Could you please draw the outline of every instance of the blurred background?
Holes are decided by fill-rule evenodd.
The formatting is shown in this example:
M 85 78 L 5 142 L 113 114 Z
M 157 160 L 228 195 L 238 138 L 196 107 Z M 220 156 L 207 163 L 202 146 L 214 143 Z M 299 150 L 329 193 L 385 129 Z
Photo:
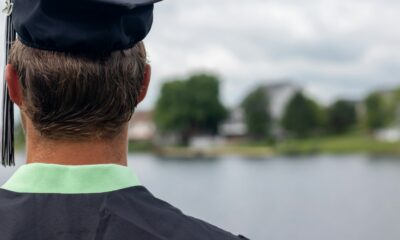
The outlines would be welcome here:
M 145 42 L 153 72 L 152 82 L 147 99 L 137 110 L 130 124 L 130 167 L 134 168 L 143 183 L 157 196 L 181 208 L 186 214 L 201 218 L 229 231 L 255 239 L 287 240 L 291 239 L 396 240 L 400 237 L 400 77 L 400 33 L 398 29 L 400 2 L 393 0 L 218 0 L 174 0 L 160 2 L 155 8 L 155 20 L 153 30 Z M 16 126 L 18 164 L 23 164 L 24 157 L 22 129 Z M 15 169 L 0 169 L 0 184 L 4 183 Z M 4 31 L 4 19 L 0 29 Z

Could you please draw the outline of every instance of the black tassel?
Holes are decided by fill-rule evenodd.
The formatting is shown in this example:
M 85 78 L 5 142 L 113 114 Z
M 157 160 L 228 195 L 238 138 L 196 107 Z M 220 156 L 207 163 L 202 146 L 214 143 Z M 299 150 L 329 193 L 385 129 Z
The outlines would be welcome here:
M 14 151 L 14 110 L 13 103 L 10 98 L 8 91 L 6 80 L 4 78 L 3 91 L 3 97 L 2 136 L 2 166 L 15 166 Z M 13 27 L 12 22 L 12 10 L 13 4 L 11 0 L 6 0 L 6 7 L 2 12 L 7 14 L 5 40 L 5 50 L 6 64 L 8 59 L 8 58 L 11 47 L 16 38 L 16 33 Z
M 15 166 L 14 151 L 14 120 L 13 103 L 10 98 L 8 92 L 6 81 L 4 81 L 3 100 L 3 114 L 2 141 L 2 166 Z

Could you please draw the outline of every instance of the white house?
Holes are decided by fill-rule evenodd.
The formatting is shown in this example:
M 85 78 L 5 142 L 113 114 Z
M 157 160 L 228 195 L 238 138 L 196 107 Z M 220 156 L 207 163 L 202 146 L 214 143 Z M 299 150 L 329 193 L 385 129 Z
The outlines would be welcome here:
M 235 108 L 237 109 L 233 109 L 230 113 L 230 115 L 227 120 L 226 120 L 220 125 L 219 130 L 219 134 L 224 137 L 232 138 L 245 136 L 247 133 L 247 127 L 245 123 L 243 109 L 241 108 Z
M 381 141 L 394 143 L 395 142 L 399 142 L 400 140 L 400 128 L 398 127 L 390 127 L 388 128 L 380 129 L 375 132 L 374 135 L 375 138 Z
M 290 100 L 297 92 L 301 91 L 301 87 L 295 84 L 285 80 L 281 80 L 280 82 L 276 81 L 272 84 L 268 84 L 262 87 L 265 91 L 269 99 L 269 110 L 274 123 L 272 129 L 273 134 L 279 137 L 282 133 L 279 122 L 283 116 L 286 106 Z M 247 129 L 244 117 L 243 108 L 239 107 L 232 110 L 228 119 L 221 124 L 219 128 L 219 132 L 221 136 L 228 137 L 244 137 L 247 133 Z
M 129 124 L 128 134 L 128 138 L 131 140 L 146 141 L 152 141 L 154 138 L 156 134 L 156 128 L 155 124 L 153 120 L 153 113 L 150 111 L 143 111 L 141 112 L 135 112 Z
M 269 99 L 269 108 L 273 120 L 278 121 L 283 117 L 285 109 L 288 103 L 297 92 L 302 91 L 301 87 L 291 82 L 285 80 L 285 81 L 278 82 L 264 86 L 265 91 Z
M 388 142 L 392 142 L 392 143 L 400 141 L 400 107 L 397 92 L 396 90 L 388 89 L 384 90 L 376 91 L 375 93 L 379 95 L 388 105 L 393 104 L 395 104 L 394 115 L 394 120 L 389 126 L 379 129 L 374 132 L 374 137 L 378 140 Z M 363 111 L 362 113 L 365 117 L 366 111 L 366 107 L 364 103 L 363 104 Z

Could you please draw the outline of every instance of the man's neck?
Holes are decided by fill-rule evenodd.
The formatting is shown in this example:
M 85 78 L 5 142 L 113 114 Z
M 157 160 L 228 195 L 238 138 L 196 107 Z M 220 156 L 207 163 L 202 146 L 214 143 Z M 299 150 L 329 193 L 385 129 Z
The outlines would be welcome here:
M 127 166 L 127 157 L 126 148 L 102 142 L 89 141 L 87 142 L 50 142 L 38 144 L 32 147 L 27 144 L 27 163 L 46 163 L 68 165 L 80 165 L 103 164 L 117 164 Z
M 68 165 L 81 165 L 104 164 L 117 164 L 125 166 L 127 165 L 127 128 L 118 136 L 111 140 L 97 140 L 77 141 L 49 140 L 42 137 L 28 124 L 26 131 L 26 159 L 27 163 L 44 163 Z

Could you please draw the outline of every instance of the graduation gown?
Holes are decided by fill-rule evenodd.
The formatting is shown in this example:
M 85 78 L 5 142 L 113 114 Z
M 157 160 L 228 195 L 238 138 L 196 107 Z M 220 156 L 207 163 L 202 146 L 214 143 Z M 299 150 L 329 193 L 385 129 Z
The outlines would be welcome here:
M 111 164 L 72 166 L 34 163 L 25 165 L 19 168 L 0 190 L 0 240 L 7 240 L 222 240 L 247 239 L 242 236 L 236 236 L 201 220 L 185 215 L 178 209 L 152 195 L 145 187 L 141 185 L 132 170 L 127 167 Z

